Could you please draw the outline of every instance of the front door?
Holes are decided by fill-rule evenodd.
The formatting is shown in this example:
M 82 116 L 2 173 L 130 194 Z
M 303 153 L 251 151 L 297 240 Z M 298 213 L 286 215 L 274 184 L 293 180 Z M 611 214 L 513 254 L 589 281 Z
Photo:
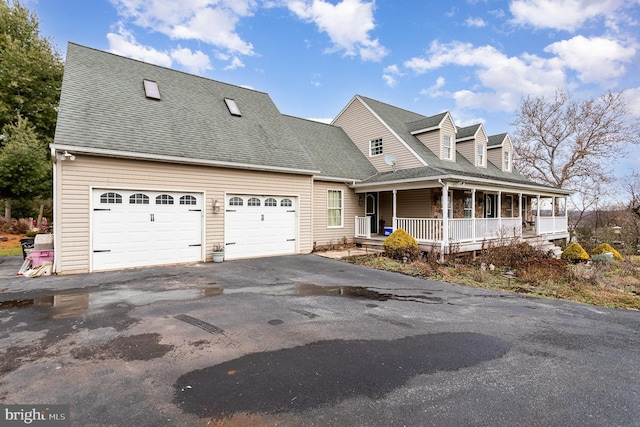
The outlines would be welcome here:
M 378 218 L 377 213 L 378 197 L 378 193 L 366 193 L 366 211 L 365 213 L 367 217 L 370 217 L 371 225 L 371 231 L 374 235 L 378 233 Z
M 494 194 L 486 194 L 485 197 L 485 218 L 495 218 L 497 217 L 496 212 L 496 195 Z

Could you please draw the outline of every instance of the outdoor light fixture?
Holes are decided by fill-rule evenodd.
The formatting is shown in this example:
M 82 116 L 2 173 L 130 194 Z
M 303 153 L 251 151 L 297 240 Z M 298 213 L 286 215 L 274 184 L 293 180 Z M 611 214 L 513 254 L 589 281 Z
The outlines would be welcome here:
M 220 211 L 220 207 L 216 198 L 214 201 L 213 199 L 213 212 L 215 213 L 219 213 Z
M 74 161 L 75 159 L 75 155 L 72 154 L 65 150 L 63 153 L 58 153 L 57 156 L 58 160 L 63 161 L 67 160 Z
M 360 194 L 358 196 L 358 205 L 361 206 L 362 206 L 364 201 L 363 196 L 364 195 Z

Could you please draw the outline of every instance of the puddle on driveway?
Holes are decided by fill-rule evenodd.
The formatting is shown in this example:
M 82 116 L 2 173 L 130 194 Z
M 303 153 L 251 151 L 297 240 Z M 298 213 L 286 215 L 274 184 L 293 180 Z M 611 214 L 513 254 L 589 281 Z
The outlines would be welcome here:
M 328 340 L 280 350 L 251 354 L 213 366 L 189 372 L 180 377 L 174 385 L 174 402 L 185 411 L 201 417 L 221 418 L 238 413 L 264 413 L 269 414 L 308 410 L 363 396 L 373 399 L 379 399 L 403 385 L 416 376 L 461 369 L 501 357 L 509 351 L 511 344 L 500 338 L 483 334 L 462 332 L 418 335 L 392 340 Z
M 288 283 L 284 284 L 231 288 L 224 289 L 216 287 L 159 291 L 128 289 L 119 289 L 81 293 L 64 293 L 28 299 L 22 299 L 0 302 L 0 310 L 29 308 L 47 312 L 51 318 L 58 319 L 83 316 L 104 311 L 108 307 L 114 305 L 121 307 L 137 307 L 164 301 L 183 301 L 194 300 L 222 295 L 249 293 L 277 296 L 292 296 L 296 295 L 307 296 L 330 296 L 362 299 L 376 301 L 408 301 L 424 303 L 442 303 L 441 298 L 425 295 L 427 292 L 410 295 L 403 295 L 387 292 L 379 292 L 362 286 L 321 286 L 309 283 Z M 368 304 L 367 307 L 377 307 L 377 304 Z

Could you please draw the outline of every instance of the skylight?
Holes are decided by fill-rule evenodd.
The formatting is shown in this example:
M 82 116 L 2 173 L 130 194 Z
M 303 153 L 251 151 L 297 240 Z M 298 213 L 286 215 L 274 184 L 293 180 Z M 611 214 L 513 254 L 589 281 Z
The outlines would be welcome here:
M 161 99 L 157 82 L 144 79 L 143 82 L 146 97 L 148 98 L 160 100 Z
M 229 111 L 232 115 L 241 117 L 242 115 L 235 101 L 235 100 L 228 98 L 224 98 L 224 100 Z

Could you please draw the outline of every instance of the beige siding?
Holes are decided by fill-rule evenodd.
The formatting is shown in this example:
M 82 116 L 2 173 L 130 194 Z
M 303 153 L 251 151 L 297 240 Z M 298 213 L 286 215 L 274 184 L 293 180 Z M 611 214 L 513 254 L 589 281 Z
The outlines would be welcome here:
M 396 168 L 403 169 L 418 167 L 423 166 L 421 162 L 416 158 L 414 154 L 385 127 L 381 121 L 365 107 L 360 100 L 356 98 L 341 114 L 336 120 L 334 124 L 342 128 L 360 150 L 370 161 L 378 171 L 391 171 L 392 167 L 386 164 L 384 160 L 385 155 L 392 154 L 396 156 Z M 369 141 L 382 137 L 383 143 L 383 153 L 375 156 L 369 156 Z
M 56 226 L 60 233 L 57 239 L 58 246 L 56 250 L 58 272 L 69 272 L 88 271 L 90 258 L 90 202 L 92 188 L 134 189 L 171 191 L 205 192 L 205 236 L 203 244 L 207 254 L 214 242 L 224 242 L 224 211 L 225 193 L 249 193 L 265 195 L 272 194 L 298 197 L 299 253 L 311 252 L 311 201 L 312 181 L 311 176 L 184 165 L 132 160 L 123 160 L 77 155 L 74 162 L 57 162 L 58 174 L 56 207 L 57 211 Z M 215 199 L 221 207 L 221 212 L 214 215 L 212 206 Z
M 487 150 L 487 155 L 489 163 L 490 162 L 497 167 L 502 170 L 504 170 L 503 157 L 503 148 L 493 148 L 489 150 Z
M 430 216 L 432 196 L 431 195 L 431 191 L 427 189 L 417 189 L 415 190 L 398 191 L 396 196 L 397 204 L 397 213 L 398 217 L 411 218 L 426 218 Z
M 342 243 L 346 237 L 347 242 L 352 242 L 355 234 L 355 216 L 364 216 L 364 206 L 359 206 L 358 197 L 346 184 L 318 181 L 314 181 L 313 188 L 313 243 L 319 246 L 327 245 L 331 243 Z M 327 227 L 327 190 L 343 190 L 343 227 Z
M 463 141 L 461 142 L 457 142 L 456 147 L 457 145 L 458 152 L 470 162 L 474 165 L 476 160 L 475 157 L 476 150 L 475 147 L 475 139 L 473 140 Z
M 427 132 L 416 135 L 417 138 L 438 157 L 442 159 L 442 142 L 441 133 L 439 129 Z

